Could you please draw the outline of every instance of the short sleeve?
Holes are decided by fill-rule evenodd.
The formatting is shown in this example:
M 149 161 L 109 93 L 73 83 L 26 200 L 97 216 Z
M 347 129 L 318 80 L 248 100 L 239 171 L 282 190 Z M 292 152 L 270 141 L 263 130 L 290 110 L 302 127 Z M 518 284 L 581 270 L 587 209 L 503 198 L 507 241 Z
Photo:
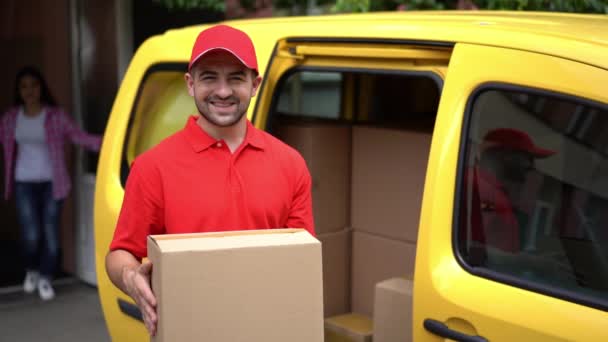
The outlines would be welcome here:
M 139 258 L 147 257 L 147 235 L 162 234 L 164 230 L 164 213 L 163 192 L 161 175 L 156 165 L 148 160 L 136 159 L 132 166 L 126 185 L 124 198 L 111 245 L 110 250 L 124 249 Z
M 303 158 L 302 159 L 299 155 L 298 162 L 294 164 L 297 168 L 294 173 L 295 177 L 294 176 L 293 198 L 288 217 L 286 227 L 293 228 L 304 228 L 310 232 L 315 237 L 314 219 L 312 209 L 312 181 L 310 173 Z

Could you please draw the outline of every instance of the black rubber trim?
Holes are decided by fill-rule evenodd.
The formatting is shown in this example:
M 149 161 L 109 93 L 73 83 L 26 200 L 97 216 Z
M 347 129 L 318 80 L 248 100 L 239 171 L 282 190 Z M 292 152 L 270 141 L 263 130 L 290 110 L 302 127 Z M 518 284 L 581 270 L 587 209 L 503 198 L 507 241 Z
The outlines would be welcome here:
M 446 47 L 450 48 L 455 46 L 454 42 L 435 41 L 423 40 L 402 39 L 370 38 L 340 38 L 322 37 L 324 38 L 316 37 L 294 37 L 285 39 L 287 43 L 337 43 L 360 44 L 374 44 L 397 45 L 411 45 L 437 47 Z
M 464 176 L 466 161 L 466 142 L 470 132 L 470 123 L 472 119 L 472 109 L 478 97 L 485 91 L 501 91 L 522 92 L 530 94 L 543 96 L 566 101 L 577 102 L 584 105 L 597 107 L 603 110 L 608 110 L 608 105 L 592 100 L 548 90 L 521 85 L 496 82 L 488 82 L 480 85 L 472 92 L 466 104 L 463 121 L 463 127 L 459 149 L 455 197 L 454 202 L 452 240 L 452 247 L 455 258 L 462 268 L 474 275 L 530 291 L 608 312 L 608 300 L 548 285 L 530 281 L 482 267 L 469 265 L 459 251 L 458 238 L 460 215 L 460 201 L 463 184 L 462 180 Z
M 305 66 L 297 66 L 288 70 L 282 74 L 275 87 L 273 92 L 269 109 L 268 117 L 266 121 L 266 131 L 272 133 L 271 120 L 276 111 L 275 107 L 277 105 L 279 94 L 276 90 L 281 89 L 290 76 L 298 72 L 320 72 L 348 72 L 364 74 L 397 75 L 404 76 L 426 77 L 429 78 L 435 82 L 438 88 L 440 100 L 444 81 L 440 76 L 434 72 L 430 71 L 392 70 L 386 69 L 355 68 L 347 67 L 327 67 Z
M 118 299 L 117 302 L 121 312 L 122 312 L 126 315 L 131 317 L 142 322 L 143 322 L 143 317 L 141 312 L 137 306 L 121 299 Z
M 436 320 L 426 318 L 424 321 L 423 325 L 425 329 L 429 332 L 438 336 L 452 340 L 462 342 L 489 342 L 486 338 L 479 336 L 473 336 L 461 333 L 457 331 L 451 329 L 443 323 Z
M 149 77 L 156 72 L 163 71 L 177 71 L 187 73 L 187 63 L 157 63 L 159 64 L 154 64 L 147 69 L 139 85 L 135 99 L 129 115 L 129 120 L 121 154 L 120 176 L 121 186 L 125 187 L 127 178 L 130 170 L 130 166 L 126 158 L 126 154 L 128 142 L 132 133 L 131 131 L 133 124 L 137 106 L 141 98 L 144 84 Z

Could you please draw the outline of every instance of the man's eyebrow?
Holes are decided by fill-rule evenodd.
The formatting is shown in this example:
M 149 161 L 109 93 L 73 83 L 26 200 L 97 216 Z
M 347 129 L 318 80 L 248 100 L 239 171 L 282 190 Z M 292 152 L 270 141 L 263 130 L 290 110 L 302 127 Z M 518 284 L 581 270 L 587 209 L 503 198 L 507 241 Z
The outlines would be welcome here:
M 235 71 L 228 74 L 231 76 L 245 76 L 246 74 L 244 70 L 238 70 L 240 71 Z
M 200 77 L 203 76 L 213 75 L 217 75 L 217 72 L 210 70 L 204 70 L 200 71 L 200 72 L 198 76 Z

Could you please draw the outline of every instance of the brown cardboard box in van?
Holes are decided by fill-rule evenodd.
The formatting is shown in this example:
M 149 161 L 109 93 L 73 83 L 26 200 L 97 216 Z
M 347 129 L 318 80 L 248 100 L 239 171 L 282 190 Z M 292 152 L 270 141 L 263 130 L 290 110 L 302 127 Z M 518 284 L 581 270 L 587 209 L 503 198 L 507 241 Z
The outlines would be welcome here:
M 194 234 L 158 235 L 148 236 L 148 257 L 153 262 L 152 287 L 157 297 L 159 321 L 157 334 L 152 341 L 212 341 L 217 342 L 258 341 L 281 341 L 321 342 L 324 334 L 321 244 L 305 230 L 295 229 L 280 229 Z
M 397 277 L 413 278 L 416 252 L 416 245 L 412 243 L 388 239 L 363 232 L 355 230 L 353 233 L 352 260 L 352 286 L 351 290 L 352 298 L 352 311 L 366 315 L 372 316 L 374 303 L 374 294 L 376 283 L 390 278 Z
M 417 238 L 420 212 L 429 152 L 432 137 L 430 133 L 357 126 L 353 130 L 351 227 L 397 240 L 415 242 Z
M 353 313 L 331 317 L 325 320 L 325 342 L 372 342 L 373 332 L 373 323 L 371 319 L 364 315 Z
M 393 278 L 382 281 L 376 284 L 374 304 L 374 321 L 373 342 L 409 342 L 413 341 L 412 324 L 413 284 L 411 280 L 400 278 Z
M 320 241 L 322 245 L 323 273 L 324 303 L 324 313 L 326 317 L 342 314 L 350 311 L 350 267 L 352 236 L 352 231 L 347 228 L 339 232 L 319 234 L 317 237 Z
M 345 126 L 326 124 L 283 124 L 278 128 L 276 133 L 279 138 L 300 152 L 306 162 L 312 177 L 312 186 L 313 208 L 316 230 L 317 234 L 339 231 L 344 227 L 348 226 L 350 217 L 350 180 L 351 130 L 350 126 Z

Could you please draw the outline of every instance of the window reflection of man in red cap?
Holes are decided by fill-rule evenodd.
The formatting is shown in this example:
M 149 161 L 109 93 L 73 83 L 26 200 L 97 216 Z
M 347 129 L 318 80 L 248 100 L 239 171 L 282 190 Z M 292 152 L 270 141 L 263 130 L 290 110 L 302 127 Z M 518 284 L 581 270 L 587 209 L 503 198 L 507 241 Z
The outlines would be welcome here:
M 463 217 L 470 215 L 471 234 L 470 239 L 475 242 L 507 252 L 514 253 L 520 249 L 520 226 L 513 204 L 518 197 L 525 182 L 528 171 L 533 170 L 535 159 L 547 157 L 553 155 L 554 151 L 537 147 L 527 133 L 518 130 L 509 128 L 498 128 L 488 132 L 484 137 L 481 146 L 481 154 L 478 166 L 468 171 L 465 177 L 465 189 L 469 189 L 466 185 L 472 181 L 471 212 L 463 211 Z

